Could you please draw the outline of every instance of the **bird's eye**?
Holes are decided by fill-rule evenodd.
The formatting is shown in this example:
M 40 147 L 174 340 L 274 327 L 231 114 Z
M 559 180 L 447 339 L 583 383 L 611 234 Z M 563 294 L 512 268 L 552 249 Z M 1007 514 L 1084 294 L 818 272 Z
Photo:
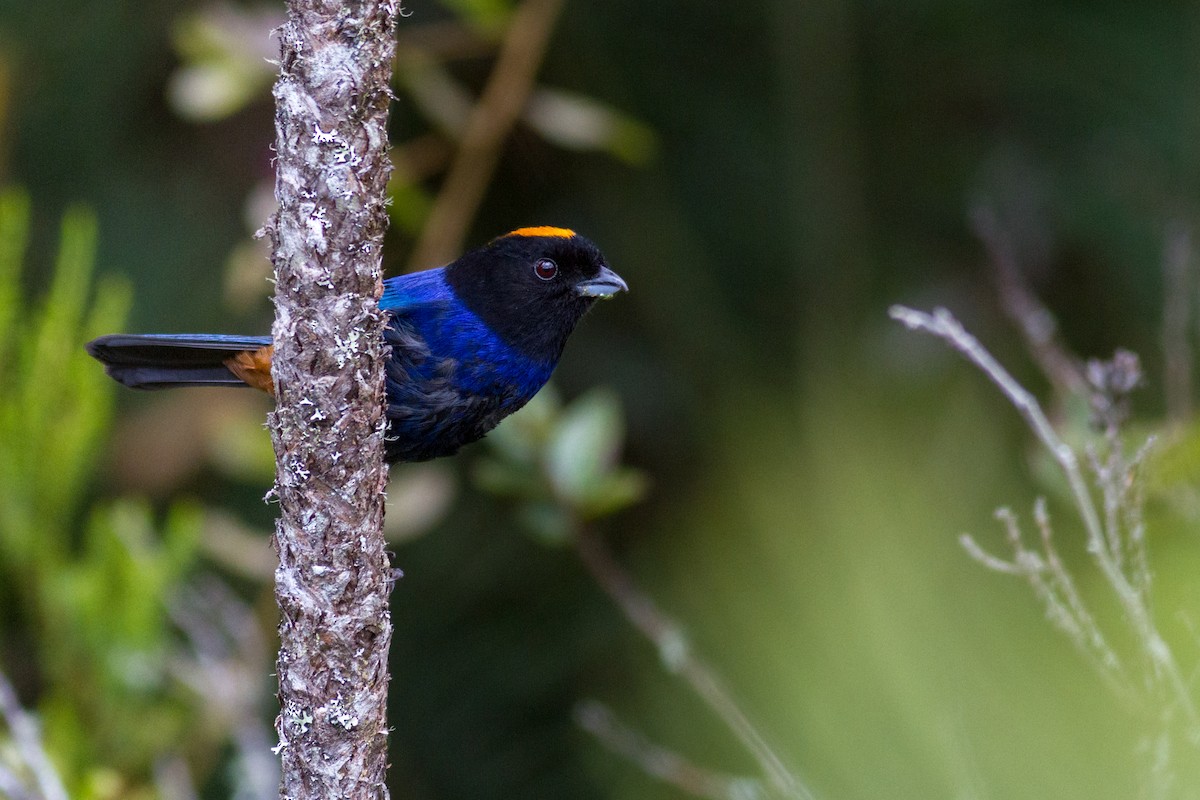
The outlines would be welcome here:
M 558 266 L 553 260 L 547 259 L 539 259 L 534 266 L 534 271 L 537 277 L 544 281 L 549 281 L 556 277 L 558 270 Z

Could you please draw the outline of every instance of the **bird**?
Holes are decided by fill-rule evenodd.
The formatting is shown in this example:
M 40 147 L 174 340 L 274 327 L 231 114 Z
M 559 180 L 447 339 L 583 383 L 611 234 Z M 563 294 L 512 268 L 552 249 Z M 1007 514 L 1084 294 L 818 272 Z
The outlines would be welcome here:
M 537 225 L 515 229 L 441 267 L 385 279 L 379 305 L 385 314 L 386 459 L 389 463 L 422 461 L 450 455 L 487 434 L 503 419 L 526 404 L 548 381 L 574 328 L 596 301 L 629 290 L 625 281 L 609 267 L 597 245 L 571 229 Z M 109 334 L 86 343 L 86 351 L 103 364 L 108 375 L 129 388 L 150 390 L 181 386 L 248 386 L 274 394 L 271 367 L 273 348 L 270 337 L 215 334 Z

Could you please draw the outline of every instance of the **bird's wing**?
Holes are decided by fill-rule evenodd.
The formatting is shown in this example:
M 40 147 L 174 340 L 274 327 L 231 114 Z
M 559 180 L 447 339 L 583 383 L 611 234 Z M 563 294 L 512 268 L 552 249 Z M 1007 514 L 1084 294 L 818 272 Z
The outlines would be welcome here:
M 445 307 L 451 302 L 451 291 L 445 282 L 443 270 L 437 269 L 391 277 L 384 281 L 384 290 L 379 303 L 382 309 L 397 316 L 404 316 L 418 313 L 423 310 L 435 311 Z

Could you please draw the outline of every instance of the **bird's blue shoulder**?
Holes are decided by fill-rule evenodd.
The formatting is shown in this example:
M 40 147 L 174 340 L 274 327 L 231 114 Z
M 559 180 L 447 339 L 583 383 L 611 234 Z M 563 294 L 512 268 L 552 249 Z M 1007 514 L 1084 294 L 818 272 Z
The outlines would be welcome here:
M 380 306 L 390 317 L 386 338 L 390 351 L 386 366 L 387 414 L 389 421 L 387 452 L 389 460 L 417 461 L 453 453 L 464 444 L 475 441 L 536 393 L 551 375 L 554 365 L 536 362 L 507 344 L 462 303 L 445 279 L 444 270 L 436 269 L 386 280 Z
M 433 306 L 444 306 L 453 299 L 453 295 L 445 279 L 444 269 L 439 268 L 392 277 L 384 280 L 384 291 L 378 303 L 382 309 L 396 314 L 400 314 Z
M 513 391 L 527 399 L 547 381 L 555 365 L 532 360 L 505 342 L 460 300 L 446 280 L 445 269 L 439 268 L 394 277 L 385 281 L 380 307 L 394 317 L 399 324 L 408 326 L 423 341 L 435 360 L 454 362 L 454 385 L 464 390 L 486 394 L 502 389 L 506 393 Z

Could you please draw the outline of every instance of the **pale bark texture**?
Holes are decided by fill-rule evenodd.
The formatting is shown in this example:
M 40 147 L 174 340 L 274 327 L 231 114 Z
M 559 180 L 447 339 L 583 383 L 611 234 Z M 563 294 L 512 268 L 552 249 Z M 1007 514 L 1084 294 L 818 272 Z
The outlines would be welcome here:
M 275 590 L 281 613 L 278 663 L 280 713 L 276 724 L 282 761 L 281 798 L 386 798 L 388 652 L 392 630 L 388 606 L 391 572 L 381 531 L 385 484 L 382 319 L 376 303 L 381 289 L 381 242 L 386 227 L 385 192 L 389 171 L 386 127 L 393 53 L 394 0 L 288 0 L 289 20 L 281 29 L 281 73 L 275 86 L 278 210 L 265 229 L 272 242 L 276 282 L 273 375 L 278 407 L 269 421 L 277 458 L 276 490 L 281 510 L 275 538 L 279 559 Z

